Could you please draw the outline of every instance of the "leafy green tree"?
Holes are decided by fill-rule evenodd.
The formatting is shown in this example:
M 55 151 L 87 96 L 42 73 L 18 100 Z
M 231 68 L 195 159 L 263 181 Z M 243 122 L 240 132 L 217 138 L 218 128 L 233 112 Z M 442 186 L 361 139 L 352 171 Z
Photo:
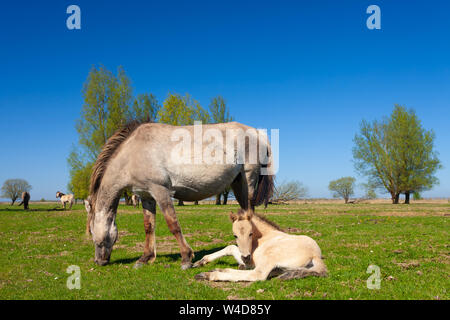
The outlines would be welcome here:
M 139 94 L 135 99 L 133 104 L 130 118 L 137 120 L 141 122 L 147 122 L 151 121 L 155 122 L 157 119 L 158 113 L 161 107 L 158 102 L 157 98 L 152 94 Z
M 413 110 L 408 110 L 402 106 L 396 105 L 393 111 L 386 129 L 389 143 L 392 147 L 390 149 L 390 155 L 393 160 L 395 170 L 399 176 L 398 180 L 399 188 L 405 195 L 405 203 L 410 203 L 410 193 L 420 192 L 431 189 L 434 185 L 438 183 L 438 179 L 434 176 L 435 172 L 442 167 L 434 149 L 434 143 L 435 135 L 433 131 L 428 131 L 423 128 L 419 119 Z
M 413 199 L 416 200 L 422 200 L 422 197 L 420 193 L 416 191 L 413 193 Z
M 135 119 L 143 121 L 154 119 L 159 107 L 157 100 L 152 94 L 142 94 L 133 99 L 131 82 L 122 67 L 118 68 L 116 75 L 104 67 L 100 66 L 91 68 L 82 91 L 84 102 L 81 112 L 81 116 L 75 125 L 79 136 L 79 148 L 74 147 L 68 158 L 68 162 L 70 169 L 70 181 L 68 186 L 77 198 L 86 198 L 88 194 L 90 173 L 97 157 L 106 142 L 113 133 L 129 121 Z
M 90 161 L 95 161 L 103 146 L 111 135 L 119 128 L 127 122 L 127 116 L 131 102 L 132 93 L 131 82 L 121 67 L 118 68 L 117 76 L 102 66 L 98 68 L 93 67 L 90 72 L 82 90 L 84 101 L 81 113 L 81 118 L 77 121 L 76 128 L 79 135 L 79 142 L 88 157 Z
M 202 123 L 209 123 L 210 119 L 208 112 L 201 107 L 201 105 L 188 94 L 182 96 L 179 94 L 169 94 L 163 103 L 162 107 L 158 112 L 158 116 L 159 122 L 168 124 L 173 125 L 190 125 L 194 124 L 194 121 L 202 121 Z
M 398 203 L 400 192 L 398 176 L 394 169 L 393 159 L 389 155 L 389 150 L 390 146 L 385 135 L 386 120 L 380 122 L 376 121 L 372 123 L 362 120 L 360 127 L 360 134 L 357 134 L 354 139 L 353 155 L 355 162 L 355 168 L 360 174 L 368 176 L 369 183 L 377 188 L 384 188 L 390 193 L 393 203 Z
M 3 198 L 7 198 L 11 199 L 11 205 L 14 205 L 15 201 L 19 198 L 20 198 L 23 192 L 29 192 L 32 188 L 31 186 L 26 180 L 22 179 L 9 179 L 4 182 L 4 183 L 1 189 L 1 197 Z
M 71 179 L 68 185 L 68 188 L 71 193 L 73 193 L 76 199 L 87 199 L 89 192 L 90 178 L 92 170 L 93 163 L 87 163 L 87 164 L 76 169 L 72 169 L 71 174 Z
M 209 106 L 209 110 L 211 115 L 211 122 L 214 123 L 223 123 L 230 122 L 234 120 L 232 116 L 230 116 L 228 108 L 227 108 L 225 99 L 221 96 L 217 96 L 217 97 L 212 98 Z
M 333 192 L 333 196 L 336 198 L 344 198 L 346 204 L 347 204 L 350 197 L 350 196 L 354 194 L 354 187 L 356 179 L 352 177 L 344 177 L 339 179 L 331 181 L 329 184 L 329 190 Z
M 353 153 L 355 161 L 355 167 L 358 172 L 369 177 L 369 182 L 379 188 L 385 188 L 390 194 L 394 204 L 398 203 L 400 194 L 405 192 L 405 202 L 409 203 L 410 193 L 431 189 L 438 182 L 434 174 L 441 166 L 433 147 L 434 133 L 423 129 L 418 118 L 412 110 L 407 111 L 404 107 L 396 105 L 390 117 L 371 123 L 362 120 L 359 134 L 355 135 Z

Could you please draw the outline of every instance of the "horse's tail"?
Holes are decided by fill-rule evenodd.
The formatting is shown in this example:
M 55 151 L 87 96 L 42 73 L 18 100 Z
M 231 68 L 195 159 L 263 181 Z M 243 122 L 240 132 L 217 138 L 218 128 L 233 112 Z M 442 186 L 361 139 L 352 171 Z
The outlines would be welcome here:
M 289 270 L 276 277 L 282 280 L 286 280 L 304 278 L 309 276 L 326 277 L 328 273 L 326 266 L 323 261 L 321 257 L 315 257 L 312 259 L 313 267 L 309 268 L 302 267 L 294 270 Z
M 255 188 L 255 191 L 251 202 L 252 206 L 258 206 L 264 203 L 265 209 L 267 206 L 269 201 L 273 194 L 274 187 L 274 183 L 273 166 L 273 159 L 270 147 L 268 144 L 267 155 L 267 164 L 262 164 L 260 170 L 258 182 Z

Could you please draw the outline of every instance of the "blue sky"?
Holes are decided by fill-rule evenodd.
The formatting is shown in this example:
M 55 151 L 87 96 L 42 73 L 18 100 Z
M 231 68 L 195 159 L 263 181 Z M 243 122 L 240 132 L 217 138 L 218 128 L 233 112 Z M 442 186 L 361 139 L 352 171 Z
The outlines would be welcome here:
M 279 180 L 298 179 L 309 187 L 311 197 L 329 197 L 328 181 L 352 174 L 362 183 L 365 179 L 354 172 L 352 160 L 352 141 L 362 119 L 373 120 L 389 114 L 396 103 L 415 109 L 425 128 L 434 130 L 436 134 L 436 147 L 445 168 L 436 174 L 442 183 L 423 195 L 430 197 L 450 197 L 450 191 L 450 26 L 448 22 L 449 1 L 270 1 L 75 1 L 4 2 L 0 12 L 0 129 L 0 183 L 9 178 L 25 178 L 32 186 L 32 199 L 54 199 L 56 190 L 66 191 L 68 179 L 67 157 L 73 144 L 77 143 L 75 124 L 83 104 L 81 90 L 91 66 L 102 64 L 114 71 L 121 64 L 133 82 L 134 93 L 153 92 L 161 102 L 169 92 L 189 93 L 206 108 L 210 98 L 220 94 L 226 98 L 232 114 L 237 121 L 257 127 L 280 130 L 280 161 Z M 67 30 L 66 25 L 66 7 L 76 3 L 81 9 L 81 30 Z M 369 30 L 366 26 L 366 7 L 376 3 L 381 9 L 381 30 Z

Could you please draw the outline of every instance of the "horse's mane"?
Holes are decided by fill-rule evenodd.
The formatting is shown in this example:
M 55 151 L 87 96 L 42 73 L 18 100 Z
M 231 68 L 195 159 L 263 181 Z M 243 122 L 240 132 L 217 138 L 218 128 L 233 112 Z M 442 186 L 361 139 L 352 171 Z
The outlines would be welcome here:
M 279 231 L 284 231 L 279 225 L 263 216 L 255 213 L 253 213 L 257 218 L 261 220 L 265 223 L 269 225 L 275 229 Z
M 255 216 L 260 220 L 265 223 L 277 230 L 285 232 L 284 231 L 279 225 L 263 216 L 254 212 L 252 213 L 252 217 Z M 239 209 L 237 213 L 238 219 L 238 220 L 242 220 L 247 219 L 247 215 L 243 209 Z
M 99 188 L 110 159 L 114 156 L 120 145 L 143 123 L 135 120 L 128 123 L 123 128 L 119 129 L 111 136 L 103 147 L 94 165 L 93 170 L 91 175 L 90 186 L 90 192 L 91 207 L 93 212 Z

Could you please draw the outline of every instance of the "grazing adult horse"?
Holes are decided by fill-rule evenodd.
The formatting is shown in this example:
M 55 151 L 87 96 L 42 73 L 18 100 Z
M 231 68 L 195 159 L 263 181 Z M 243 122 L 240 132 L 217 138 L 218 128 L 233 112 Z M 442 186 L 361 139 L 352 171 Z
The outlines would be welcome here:
M 57 191 L 56 194 L 56 198 L 60 198 L 61 203 L 65 211 L 66 207 L 67 202 L 69 205 L 69 209 L 70 211 L 74 203 L 74 195 L 72 194 L 65 194 L 59 191 Z
M 115 132 L 102 149 L 93 168 L 90 186 L 90 200 L 91 212 L 89 224 L 95 246 L 95 262 L 102 266 L 109 262 L 112 248 L 117 238 L 118 233 L 115 221 L 117 209 L 123 188 L 131 188 L 132 192 L 140 196 L 144 213 L 145 241 L 144 252 L 137 262 L 136 268 L 156 258 L 155 245 L 155 226 L 156 204 L 160 207 L 171 233 L 175 236 L 180 247 L 183 269 L 191 267 L 194 253 L 184 237 L 174 209 L 172 197 L 180 200 L 189 201 L 201 200 L 219 193 L 230 185 L 241 208 L 246 211 L 269 200 L 273 187 L 273 175 L 263 174 L 272 167 L 268 139 L 252 128 L 236 122 L 217 124 L 186 126 L 174 126 L 158 123 L 143 123 L 133 122 Z M 242 158 L 241 142 L 229 144 L 226 148 L 211 147 L 212 135 L 216 142 L 228 134 L 240 138 L 244 132 L 245 154 Z M 199 161 L 199 150 L 209 151 L 218 162 Z M 260 152 L 251 147 L 254 143 L 258 144 Z M 199 130 L 206 133 L 199 137 Z M 234 138 L 227 138 L 228 143 Z
M 277 277 L 284 280 L 312 276 L 327 276 L 327 269 L 322 259 L 320 247 L 312 238 L 302 235 L 291 235 L 283 232 L 277 225 L 261 216 L 239 210 L 238 214 L 229 214 L 233 225 L 232 230 L 239 246 L 231 245 L 215 253 L 205 256 L 194 264 L 194 268 L 200 266 L 224 256 L 232 255 L 239 264 L 239 269 L 253 267 L 253 270 L 219 269 L 209 272 L 200 273 L 194 277 L 198 280 L 227 281 L 256 281 L 265 280 L 270 277 L 279 276 Z
M 139 196 L 138 196 L 135 194 L 133 194 L 131 198 L 132 200 L 133 205 L 136 209 L 136 207 L 139 208 L 140 199 Z
M 21 197 L 22 201 L 19 205 L 20 207 L 23 203 L 24 206 L 24 209 L 27 210 L 29 209 L 29 205 L 30 195 L 29 193 L 25 191 L 24 193 L 23 191 Z

